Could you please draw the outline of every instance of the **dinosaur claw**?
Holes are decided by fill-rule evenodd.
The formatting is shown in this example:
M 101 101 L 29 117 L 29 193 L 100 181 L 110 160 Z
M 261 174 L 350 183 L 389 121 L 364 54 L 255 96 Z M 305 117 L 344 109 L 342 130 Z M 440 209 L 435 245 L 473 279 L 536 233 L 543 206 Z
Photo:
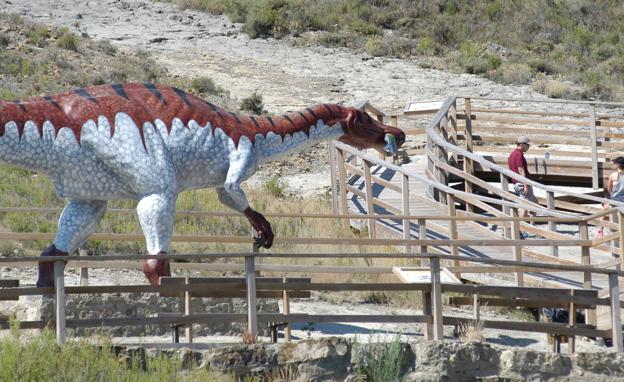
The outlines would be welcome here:
M 266 248 L 268 249 L 272 247 L 274 235 L 270 224 L 263 215 L 255 211 L 248 207 L 244 212 L 250 223 L 254 229 L 257 233 L 257 235 L 254 235 L 254 242 L 257 246 Z

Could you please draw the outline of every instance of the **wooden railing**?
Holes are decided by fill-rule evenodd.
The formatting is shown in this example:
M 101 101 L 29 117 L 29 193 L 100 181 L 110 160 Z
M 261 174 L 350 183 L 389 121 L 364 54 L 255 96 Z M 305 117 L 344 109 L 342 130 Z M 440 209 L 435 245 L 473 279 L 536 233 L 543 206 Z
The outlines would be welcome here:
M 496 265 L 495 269 L 484 266 L 463 267 L 462 272 L 502 272 L 515 271 L 519 268 L 544 272 L 578 272 L 608 276 L 609 281 L 609 298 L 599 297 L 595 294 L 577 294 L 572 290 L 557 289 L 445 284 L 441 282 L 440 261 L 454 261 L 458 256 L 411 253 L 407 254 L 367 253 L 366 257 L 428 259 L 431 282 L 414 284 L 386 283 L 331 283 L 305 282 L 263 283 L 256 280 L 256 258 L 284 257 L 315 258 L 362 257 L 361 253 L 324 253 L 320 254 L 258 253 L 253 251 L 249 253 L 227 254 L 169 255 L 161 257 L 173 261 L 174 270 L 177 260 L 203 260 L 221 258 L 245 258 L 245 286 L 229 282 L 204 284 L 171 284 L 163 286 L 135 285 L 101 286 L 66 286 L 64 275 L 65 261 L 70 267 L 75 262 L 82 267 L 86 264 L 109 266 L 113 261 L 119 266 L 129 266 L 122 261 L 143 261 L 150 256 L 108 256 L 83 258 L 79 256 L 23 258 L 0 258 L 0 266 L 29 266 L 33 261 L 54 262 L 55 288 L 10 287 L 0 289 L 0 299 L 13 299 L 20 296 L 33 295 L 55 295 L 55 324 L 58 344 L 65 343 L 67 328 L 114 326 L 112 325 L 165 325 L 183 322 L 187 324 L 205 324 L 221 320 L 234 321 L 247 319 L 249 333 L 257 335 L 257 320 L 289 322 L 396 322 L 425 324 L 425 339 L 443 340 L 443 325 L 455 325 L 475 321 L 469 318 L 443 316 L 442 293 L 461 293 L 477 296 L 477 300 L 486 296 L 498 296 L 500 302 L 509 305 L 541 307 L 567 306 L 573 314 L 579 307 L 592 309 L 601 306 L 609 306 L 611 310 L 611 330 L 599 330 L 592 326 L 578 325 L 573 321 L 568 324 L 489 320 L 481 321 L 482 327 L 519 331 L 541 332 L 561 335 L 611 338 L 617 351 L 624 351 L 620 318 L 619 279 L 624 274 L 618 270 L 602 269 L 594 267 L 533 263 L 477 258 L 471 262 Z M 141 293 L 205 293 L 218 290 L 220 294 L 227 295 L 227 291 L 238 291 L 242 288 L 247 291 L 248 314 L 186 314 L 173 316 L 82 319 L 66 320 L 65 313 L 66 294 Z M 420 291 L 423 296 L 422 314 L 404 315 L 311 315 L 304 313 L 272 314 L 257 314 L 256 295 L 259 290 L 317 291 Z M 43 328 L 49 326 L 49 322 L 37 321 L 25 321 L 18 323 L 21 329 Z M 306 273 L 327 272 L 327 268 L 306 266 Z M 349 267 L 335 267 L 330 271 L 352 273 L 357 269 Z M 264 269 L 283 270 L 279 265 L 264 265 Z M 183 263 L 196 269 L 199 264 Z M 0 322 L 0 326 L 7 328 L 9 322 Z M 572 344 L 570 351 L 575 351 Z

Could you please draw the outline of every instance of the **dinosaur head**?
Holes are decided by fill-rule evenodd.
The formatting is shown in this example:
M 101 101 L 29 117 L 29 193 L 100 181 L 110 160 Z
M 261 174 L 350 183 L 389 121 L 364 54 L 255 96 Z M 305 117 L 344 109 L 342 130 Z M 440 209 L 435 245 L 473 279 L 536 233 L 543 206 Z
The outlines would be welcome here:
M 369 114 L 363 110 L 355 108 L 345 108 L 346 115 L 342 123 L 344 135 L 339 138 L 340 141 L 360 149 L 373 148 L 384 152 L 388 155 L 394 156 L 405 141 L 405 133 L 397 128 L 383 124 L 371 118 Z

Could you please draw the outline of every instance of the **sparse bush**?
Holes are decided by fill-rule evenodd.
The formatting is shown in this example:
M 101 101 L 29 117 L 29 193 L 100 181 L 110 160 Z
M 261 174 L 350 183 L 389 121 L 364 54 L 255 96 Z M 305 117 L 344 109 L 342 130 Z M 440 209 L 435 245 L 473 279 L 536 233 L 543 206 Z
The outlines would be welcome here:
M 223 92 L 223 89 L 217 86 L 212 78 L 206 77 L 197 77 L 191 80 L 191 89 L 198 93 L 219 94 Z
M 58 46 L 64 49 L 73 51 L 77 52 L 79 47 L 80 39 L 78 36 L 70 32 L 67 28 L 60 29 L 60 33 L 57 37 L 57 46 Z
M 543 93 L 550 97 L 555 98 L 568 98 L 572 94 L 572 90 L 570 86 L 563 82 L 555 80 L 551 80 L 546 82 L 544 88 Z
M 375 57 L 384 56 L 388 55 L 390 51 L 383 38 L 375 36 L 369 38 L 366 43 L 365 48 L 366 52 L 370 55 Z
M 531 69 L 528 65 L 520 63 L 513 63 L 509 64 L 503 65 L 494 73 L 493 78 L 499 82 L 506 84 L 515 84 L 520 85 L 529 84 L 532 78 L 532 73 Z
M 261 115 L 264 111 L 264 106 L 262 96 L 254 92 L 248 97 L 244 98 L 241 102 L 240 110 L 251 111 L 253 114 Z

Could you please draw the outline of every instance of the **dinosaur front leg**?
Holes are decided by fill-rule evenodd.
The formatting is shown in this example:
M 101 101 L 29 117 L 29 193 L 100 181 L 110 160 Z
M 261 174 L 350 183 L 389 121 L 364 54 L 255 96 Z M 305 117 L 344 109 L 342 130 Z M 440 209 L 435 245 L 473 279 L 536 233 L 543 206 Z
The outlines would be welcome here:
M 140 200 L 137 206 L 137 212 L 142 230 L 145 236 L 147 248 L 147 253 L 151 255 L 163 255 L 167 253 L 169 243 L 173 233 L 173 226 L 175 214 L 175 195 L 161 194 L 152 194 L 144 197 Z M 145 261 L 143 269 L 145 274 L 151 285 L 158 285 L 160 276 L 171 276 L 169 261 L 165 260 L 150 259 Z
M 272 246 L 274 235 L 270 224 L 264 216 L 258 212 L 250 208 L 243 191 L 239 186 L 240 191 L 233 191 L 241 193 L 238 196 L 243 198 L 245 204 L 235 202 L 230 195 L 232 190 L 228 191 L 222 188 L 218 188 L 217 191 L 220 202 L 233 209 L 243 213 L 245 215 L 252 226 L 258 234 L 256 238 L 256 243 L 266 248 L 270 248 Z
M 63 256 L 72 253 L 82 245 L 95 230 L 106 210 L 107 205 L 107 201 L 94 201 L 72 200 L 64 209 L 59 220 L 57 233 L 54 241 L 52 245 L 43 251 L 42 256 Z M 53 262 L 40 262 L 38 265 L 39 276 L 38 274 L 37 287 L 49 287 L 53 286 Z

